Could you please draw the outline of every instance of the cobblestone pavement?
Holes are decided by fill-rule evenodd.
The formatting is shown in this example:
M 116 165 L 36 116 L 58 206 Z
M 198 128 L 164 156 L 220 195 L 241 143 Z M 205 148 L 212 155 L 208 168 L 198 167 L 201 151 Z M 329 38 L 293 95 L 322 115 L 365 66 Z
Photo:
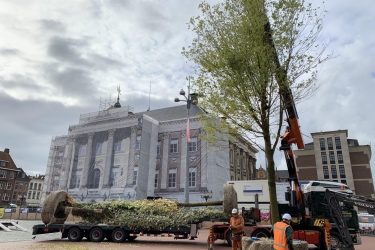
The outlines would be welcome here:
M 3 230 L 0 230 L 0 242 L 6 242 L 27 241 L 33 240 L 37 241 L 44 240 L 48 240 L 61 239 L 61 233 L 54 233 L 39 235 L 36 236 L 35 239 L 31 239 L 35 236 L 32 235 L 32 227 L 37 224 L 41 224 L 43 223 L 39 220 L 12 220 L 10 221 L 17 222 L 18 222 L 19 225 L 28 230 L 29 231 L 22 231 L 13 226 L 9 226 L 9 229 L 13 230 L 11 232 L 7 232 Z
M 67 239 L 61 240 L 61 233 L 53 233 L 41 235 L 37 235 L 33 240 L 32 227 L 37 224 L 42 224 L 41 220 L 18 220 L 18 224 L 28 230 L 27 232 L 22 231 L 12 226 L 8 227 L 13 231 L 9 232 L 0 229 L 0 249 L 4 250 L 33 249 L 31 250 L 42 249 L 76 249 L 111 250 L 129 248 L 136 248 L 139 250 L 147 249 L 158 250 L 162 250 L 169 249 L 173 250 L 177 249 L 181 250 L 186 249 L 207 249 L 206 241 L 208 236 L 208 228 L 206 228 L 199 230 L 199 235 L 197 239 L 193 241 L 185 240 L 181 240 L 177 241 L 169 238 L 139 237 L 135 242 L 117 243 L 105 242 L 99 243 L 95 243 L 84 240 L 80 242 L 71 242 Z M 363 244 L 354 246 L 356 250 L 361 250 L 374 249 L 375 241 L 375 236 L 363 236 L 362 238 Z M 214 246 L 214 250 L 225 250 L 229 249 L 222 240 L 218 240 Z M 318 250 L 313 245 L 309 245 L 309 250 Z

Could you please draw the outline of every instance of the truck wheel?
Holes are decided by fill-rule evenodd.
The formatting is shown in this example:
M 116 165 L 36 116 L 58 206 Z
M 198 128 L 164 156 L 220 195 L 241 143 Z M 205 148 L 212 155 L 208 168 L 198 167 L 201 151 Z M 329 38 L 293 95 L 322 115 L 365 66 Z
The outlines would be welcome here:
M 269 238 L 271 236 L 269 231 L 265 229 L 256 229 L 251 235 L 251 237 L 264 238 Z
M 338 249 L 343 245 L 342 242 L 341 236 L 336 232 L 332 231 L 330 232 L 331 240 L 331 248 L 332 250 L 337 249 Z
M 71 228 L 70 228 L 68 232 L 68 237 L 69 241 L 73 242 L 77 242 L 81 240 L 83 238 L 83 234 L 81 230 L 79 228 L 75 227 Z
M 104 238 L 105 237 L 104 233 L 102 229 L 98 227 L 95 227 L 91 229 L 89 233 L 89 239 L 93 242 L 101 242 Z
M 232 242 L 231 238 L 232 236 L 232 232 L 230 231 L 229 230 L 226 234 L 226 239 L 228 246 L 232 246 Z
M 126 233 L 124 229 L 120 228 L 117 228 L 113 230 L 112 234 L 112 238 L 113 242 L 120 243 L 124 242 L 126 238 Z

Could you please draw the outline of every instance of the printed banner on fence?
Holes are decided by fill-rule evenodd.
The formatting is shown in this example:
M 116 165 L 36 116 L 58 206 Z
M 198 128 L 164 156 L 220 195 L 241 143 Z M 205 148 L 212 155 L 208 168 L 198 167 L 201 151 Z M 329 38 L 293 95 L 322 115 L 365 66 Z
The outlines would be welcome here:
M 243 195 L 246 196 L 251 196 L 256 194 L 261 195 L 263 195 L 263 188 L 262 184 L 252 184 L 250 185 L 244 185 L 243 188 Z
M 5 208 L 0 208 L 0 219 L 3 218 L 5 212 Z

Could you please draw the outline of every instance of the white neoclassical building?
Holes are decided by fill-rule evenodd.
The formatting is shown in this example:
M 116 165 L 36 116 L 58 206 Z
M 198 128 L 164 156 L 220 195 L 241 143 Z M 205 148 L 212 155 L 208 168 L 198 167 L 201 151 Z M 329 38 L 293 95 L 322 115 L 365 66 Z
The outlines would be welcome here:
M 184 201 L 184 191 L 186 176 L 186 166 L 189 166 L 189 202 L 203 201 L 201 195 L 202 191 L 212 191 L 213 195 L 212 200 L 221 200 L 223 195 L 223 184 L 237 176 L 236 179 L 251 179 L 254 174 L 256 162 L 255 157 L 257 150 L 249 143 L 243 140 L 238 143 L 226 142 L 219 147 L 214 147 L 198 136 L 203 132 L 202 125 L 198 123 L 200 110 L 192 104 L 190 111 L 190 144 L 187 143 L 186 132 L 187 125 L 186 106 L 176 106 L 157 110 L 135 113 L 128 107 L 122 107 L 118 101 L 113 107 L 97 112 L 80 115 L 79 124 L 69 126 L 68 135 L 53 137 L 51 144 L 43 189 L 42 202 L 51 191 L 60 189 L 66 190 L 78 201 L 87 202 L 91 201 L 144 199 L 151 195 L 180 201 Z M 189 146 L 189 158 L 186 157 Z

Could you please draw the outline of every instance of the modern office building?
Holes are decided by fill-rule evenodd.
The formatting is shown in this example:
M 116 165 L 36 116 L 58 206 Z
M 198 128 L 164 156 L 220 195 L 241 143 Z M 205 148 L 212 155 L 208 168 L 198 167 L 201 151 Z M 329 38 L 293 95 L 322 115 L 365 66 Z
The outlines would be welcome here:
M 359 145 L 358 140 L 354 139 L 348 139 L 348 130 L 339 130 L 335 131 L 331 131 L 311 133 L 314 142 L 306 144 L 304 150 L 295 150 L 296 161 L 298 169 L 298 173 L 300 181 L 321 180 L 327 180 L 339 182 L 347 184 L 356 193 L 354 194 L 375 198 L 375 194 L 370 163 L 371 157 L 371 149 L 370 145 Z
M 223 196 L 223 185 L 232 178 L 244 180 L 253 177 L 256 162 L 255 157 L 257 150 L 248 142 L 242 139 L 235 143 L 228 140 L 218 146 L 210 145 L 198 135 L 204 133 L 202 126 L 198 121 L 201 110 L 196 106 L 191 104 L 190 113 L 190 143 L 187 143 L 187 114 L 186 106 L 178 106 L 137 113 L 133 113 L 130 107 L 122 107 L 118 100 L 115 104 L 100 111 L 81 115 L 78 124 L 69 126 L 68 135 L 54 137 L 51 143 L 42 197 L 42 202 L 51 191 L 60 189 L 68 191 L 77 201 L 131 200 L 157 196 L 180 201 L 184 201 L 184 193 L 185 181 L 189 182 L 189 202 L 203 201 L 200 192 L 213 191 L 212 200 L 220 200 Z M 186 166 L 190 174 L 186 177 Z

